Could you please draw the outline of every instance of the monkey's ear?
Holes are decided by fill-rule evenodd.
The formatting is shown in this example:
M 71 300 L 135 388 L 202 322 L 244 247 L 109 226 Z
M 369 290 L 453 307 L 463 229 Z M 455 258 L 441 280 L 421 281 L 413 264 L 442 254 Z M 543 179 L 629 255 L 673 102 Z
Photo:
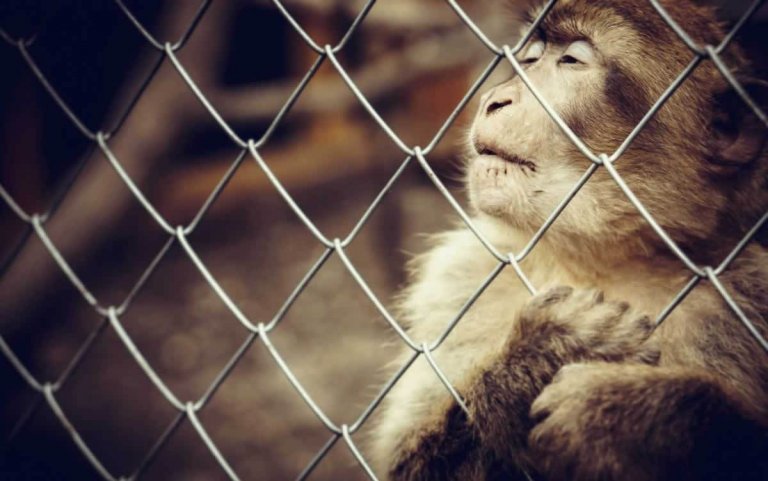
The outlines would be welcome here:
M 716 96 L 712 130 L 712 144 L 713 162 L 720 165 L 734 167 L 746 165 L 757 159 L 764 151 L 768 137 L 768 126 L 757 116 L 752 108 L 740 97 L 736 91 L 729 87 L 727 91 Z M 739 82 L 754 102 L 764 113 L 768 113 L 768 82 L 750 78 L 740 78 Z

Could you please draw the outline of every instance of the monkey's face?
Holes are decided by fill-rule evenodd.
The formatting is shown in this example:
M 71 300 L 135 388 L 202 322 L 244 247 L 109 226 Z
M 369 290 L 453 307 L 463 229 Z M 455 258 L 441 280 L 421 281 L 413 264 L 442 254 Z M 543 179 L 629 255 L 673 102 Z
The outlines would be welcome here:
M 583 143 L 596 154 L 613 154 L 692 59 L 692 54 L 646 0 L 560 0 L 548 14 L 517 58 L 535 87 Z M 711 63 L 703 62 L 639 133 L 615 165 L 621 176 L 656 219 L 679 243 L 709 241 L 733 218 L 728 235 L 737 235 L 734 226 L 755 222 L 753 213 L 762 213 L 768 201 L 760 176 L 765 173 L 765 132 L 741 119 L 756 120 L 738 99 L 723 106 L 717 99 L 730 89 Z M 591 164 L 546 111 L 520 78 L 515 76 L 483 94 L 469 136 L 470 154 L 467 166 L 467 180 L 471 202 L 476 209 L 531 233 L 538 229 L 576 185 Z M 553 225 L 548 236 L 560 236 L 559 243 L 586 245 L 598 249 L 607 242 L 624 245 L 639 241 L 643 250 L 659 240 L 604 168 L 592 176 Z M 662 1 L 666 8 L 700 44 L 717 44 L 724 34 L 711 11 L 684 1 Z M 542 6 L 536 1 L 533 9 L 526 13 L 522 32 L 527 32 Z
M 571 147 L 568 140 L 519 78 L 514 78 L 490 90 L 482 96 L 476 118 L 470 133 L 471 147 L 476 155 L 469 163 L 468 178 L 471 199 L 477 209 L 492 215 L 503 217 L 516 223 L 537 220 L 541 222 L 574 185 L 583 173 L 586 164 L 569 160 Z M 542 37 L 530 41 L 519 58 L 532 82 L 557 112 L 562 113 L 589 106 L 597 111 L 603 104 L 602 90 L 606 70 L 604 57 L 589 41 L 581 40 L 560 43 L 548 42 Z

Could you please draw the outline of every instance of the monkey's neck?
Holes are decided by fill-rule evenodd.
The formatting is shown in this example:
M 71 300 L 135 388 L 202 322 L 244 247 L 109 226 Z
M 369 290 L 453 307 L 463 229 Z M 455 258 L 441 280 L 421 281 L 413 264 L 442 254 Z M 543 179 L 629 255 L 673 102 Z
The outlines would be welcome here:
M 644 277 L 650 279 L 665 279 L 673 281 L 690 278 L 690 273 L 682 262 L 662 243 L 652 243 L 639 236 L 631 238 L 613 240 L 604 239 L 599 243 L 585 239 L 579 239 L 569 235 L 559 234 L 553 230 L 545 234 L 522 263 L 522 267 L 539 265 L 566 272 L 573 281 L 585 285 L 598 285 L 608 282 L 612 279 L 626 279 L 628 270 L 634 273 L 631 277 Z M 519 253 L 526 247 L 535 234 L 509 225 L 500 220 L 485 216 L 479 216 L 479 228 L 501 252 Z

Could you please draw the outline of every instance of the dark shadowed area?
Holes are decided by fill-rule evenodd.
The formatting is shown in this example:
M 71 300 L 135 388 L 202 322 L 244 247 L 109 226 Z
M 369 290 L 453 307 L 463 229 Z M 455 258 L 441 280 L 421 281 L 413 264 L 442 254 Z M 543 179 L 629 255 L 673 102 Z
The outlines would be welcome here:
M 316 407 L 336 426 L 355 424 L 386 382 L 399 338 L 354 277 L 358 272 L 386 308 L 404 279 L 407 256 L 425 249 L 424 237 L 461 221 L 415 160 L 410 162 L 375 210 L 367 211 L 407 157 L 364 107 L 327 58 L 284 117 L 278 114 L 319 57 L 271 1 L 217 0 L 200 13 L 201 1 L 7 0 L 0 5 L 0 187 L 0 335 L 6 354 L 0 354 L 0 479 L 101 479 L 46 401 L 7 358 L 10 351 L 42 386 L 49 382 L 57 403 L 102 466 L 116 478 L 140 471 L 142 479 L 216 480 L 229 478 L 192 423 L 172 404 L 206 400 L 195 416 L 240 479 L 290 480 L 298 477 L 332 435 L 312 407 Z M 493 56 L 443 0 L 380 0 L 335 56 L 366 99 L 407 146 L 429 146 Z M 284 5 L 318 46 L 337 45 L 366 3 L 361 0 L 285 0 Z M 460 200 L 462 134 L 476 106 L 470 102 L 430 151 L 427 161 Z M 361 480 L 368 478 L 344 442 L 337 442 L 306 479 Z M 514 43 L 497 0 L 469 0 L 457 2 L 496 43 Z M 739 34 L 762 78 L 767 78 L 768 9 L 763 8 Z M 340 239 L 353 270 L 334 252 L 294 299 L 296 288 L 328 250 L 296 212 L 298 206 L 326 240 Z M 206 279 L 183 244 L 164 229 L 186 228 L 185 240 L 242 315 L 236 315 Z M 238 145 L 238 139 L 253 139 L 264 162 L 297 205 L 287 202 L 251 153 Z M 251 334 L 245 324 L 274 326 L 267 338 L 285 364 L 282 368 L 264 342 Z M 49 239 L 83 285 L 75 286 L 40 239 Z M 722 2 L 724 19 L 737 20 L 751 1 Z M 226 124 L 216 119 L 181 76 L 178 63 Z M 377 421 L 375 412 L 352 436 L 365 455 L 367 426 Z M 170 391 L 163 393 L 137 361 L 137 351 Z M 316 404 L 309 406 L 287 378 L 285 365 Z M 191 36 L 168 58 L 163 49 L 182 38 L 196 19 Z M 485 83 L 491 86 L 510 73 L 504 64 Z M 174 430 L 156 451 L 153 447 L 169 428 Z M 138 198 L 123 177 L 130 178 L 144 197 Z M 113 305 L 120 321 L 104 316 Z

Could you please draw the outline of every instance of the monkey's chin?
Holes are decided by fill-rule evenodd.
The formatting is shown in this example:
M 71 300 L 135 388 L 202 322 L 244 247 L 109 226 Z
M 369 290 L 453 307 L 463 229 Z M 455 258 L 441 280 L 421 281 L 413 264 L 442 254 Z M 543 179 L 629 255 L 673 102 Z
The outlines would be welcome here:
M 531 200 L 528 193 L 532 186 L 532 177 L 536 174 L 526 165 L 513 163 L 495 156 L 481 155 L 471 161 L 468 171 L 468 184 L 471 203 L 478 210 L 491 216 L 505 219 L 515 224 L 532 213 Z

